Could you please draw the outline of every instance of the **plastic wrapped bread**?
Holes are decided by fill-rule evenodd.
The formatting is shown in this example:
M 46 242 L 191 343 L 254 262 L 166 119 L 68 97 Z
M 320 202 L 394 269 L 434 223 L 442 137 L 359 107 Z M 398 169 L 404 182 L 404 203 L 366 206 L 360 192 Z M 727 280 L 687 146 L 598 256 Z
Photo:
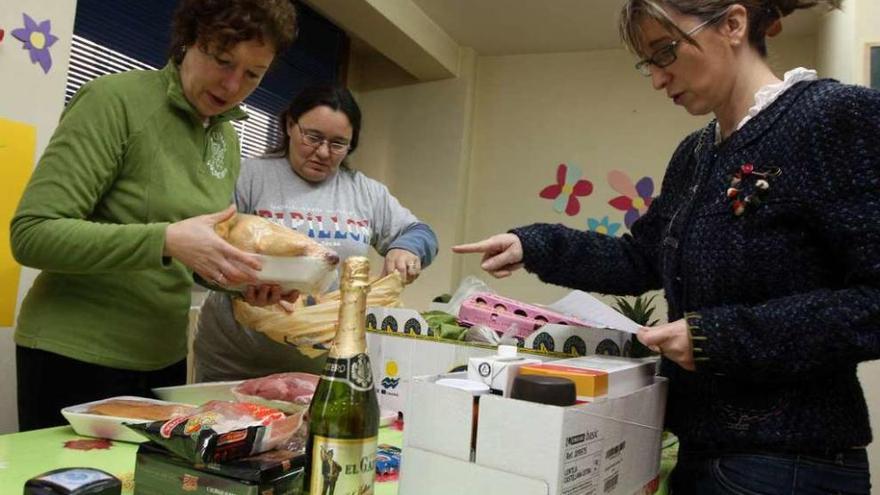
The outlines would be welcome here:
M 312 348 L 317 345 L 328 344 L 335 335 L 339 309 L 339 290 L 317 297 L 317 304 L 306 306 L 298 301 L 291 313 L 279 305 L 263 307 L 254 307 L 238 297 L 233 299 L 233 307 L 236 320 L 243 325 L 261 332 L 277 342 L 303 348 Z M 404 286 L 400 273 L 394 272 L 371 283 L 371 288 L 367 296 L 367 306 L 400 307 L 400 295 Z
M 309 294 L 321 294 L 334 282 L 339 258 L 335 252 L 325 247 L 303 234 L 258 216 L 238 213 L 228 220 L 215 225 L 214 230 L 228 242 L 242 250 L 263 256 L 263 268 L 259 276 L 261 282 L 277 284 L 285 291 L 295 290 Z M 243 289 L 243 286 L 230 286 L 229 289 Z

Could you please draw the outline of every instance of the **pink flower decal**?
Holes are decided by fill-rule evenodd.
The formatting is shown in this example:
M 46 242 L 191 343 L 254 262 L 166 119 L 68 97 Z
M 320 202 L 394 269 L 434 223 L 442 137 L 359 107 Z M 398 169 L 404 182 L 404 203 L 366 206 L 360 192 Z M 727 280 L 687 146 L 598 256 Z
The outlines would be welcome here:
M 608 181 L 611 187 L 622 195 L 610 200 L 609 203 L 614 208 L 625 212 L 624 222 L 627 228 L 631 228 L 632 224 L 645 213 L 653 200 L 654 185 L 653 180 L 649 177 L 643 177 L 634 185 L 631 179 L 625 172 L 615 170 L 608 173 Z
M 561 214 L 564 211 L 567 215 L 572 216 L 577 215 L 580 210 L 580 205 L 578 197 L 585 197 L 590 195 L 593 190 L 593 184 L 589 181 L 585 179 L 581 179 L 582 171 L 576 166 L 571 166 L 564 164 L 560 164 L 557 169 L 556 178 L 557 183 L 546 187 L 538 194 L 542 199 L 555 199 L 553 209 Z
M 50 33 L 51 27 L 50 20 L 45 20 L 37 24 L 28 14 L 23 14 L 24 27 L 12 31 L 12 36 L 24 43 L 23 49 L 29 50 L 31 62 L 38 63 L 46 74 L 52 66 L 52 61 L 49 49 L 59 38 Z

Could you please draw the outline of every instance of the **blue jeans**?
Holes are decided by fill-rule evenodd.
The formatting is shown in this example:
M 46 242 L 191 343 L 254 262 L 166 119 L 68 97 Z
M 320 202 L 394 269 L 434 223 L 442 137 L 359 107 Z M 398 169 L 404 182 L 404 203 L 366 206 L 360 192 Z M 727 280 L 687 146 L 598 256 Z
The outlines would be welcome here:
M 678 462 L 670 477 L 670 494 L 675 495 L 786 495 L 870 495 L 871 489 L 868 460 L 865 449 L 849 449 L 841 452 L 815 455 L 798 455 L 767 453 L 724 454 L 700 452 L 680 452 Z

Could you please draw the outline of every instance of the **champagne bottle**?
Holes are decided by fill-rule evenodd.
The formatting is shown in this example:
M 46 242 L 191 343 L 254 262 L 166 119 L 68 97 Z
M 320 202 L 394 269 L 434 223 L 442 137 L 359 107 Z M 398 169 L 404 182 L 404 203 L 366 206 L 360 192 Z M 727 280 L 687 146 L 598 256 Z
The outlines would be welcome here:
M 372 495 L 375 473 L 375 461 L 379 420 L 379 409 L 373 382 L 370 360 L 366 352 L 365 318 L 369 271 L 369 261 L 363 257 L 350 257 L 344 262 L 340 285 L 341 300 L 337 332 L 330 348 L 323 372 L 309 409 L 309 436 L 308 449 L 310 460 L 309 495 Z

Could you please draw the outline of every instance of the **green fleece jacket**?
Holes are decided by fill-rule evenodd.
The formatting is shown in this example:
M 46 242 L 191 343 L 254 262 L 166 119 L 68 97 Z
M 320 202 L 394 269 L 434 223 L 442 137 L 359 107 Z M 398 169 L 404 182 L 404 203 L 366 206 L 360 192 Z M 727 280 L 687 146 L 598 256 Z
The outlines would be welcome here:
M 230 203 L 239 171 L 240 151 L 237 135 L 229 120 L 247 117 L 239 107 L 204 122 L 183 95 L 177 68 L 171 62 L 160 71 L 135 71 L 102 77 L 85 85 L 70 102 L 24 193 L 11 224 L 12 253 L 20 264 L 42 270 L 22 303 L 14 338 L 18 345 L 46 350 L 82 361 L 117 368 L 140 370 L 157 370 L 184 359 L 192 275 L 182 263 L 162 256 L 168 223 L 225 209 Z

